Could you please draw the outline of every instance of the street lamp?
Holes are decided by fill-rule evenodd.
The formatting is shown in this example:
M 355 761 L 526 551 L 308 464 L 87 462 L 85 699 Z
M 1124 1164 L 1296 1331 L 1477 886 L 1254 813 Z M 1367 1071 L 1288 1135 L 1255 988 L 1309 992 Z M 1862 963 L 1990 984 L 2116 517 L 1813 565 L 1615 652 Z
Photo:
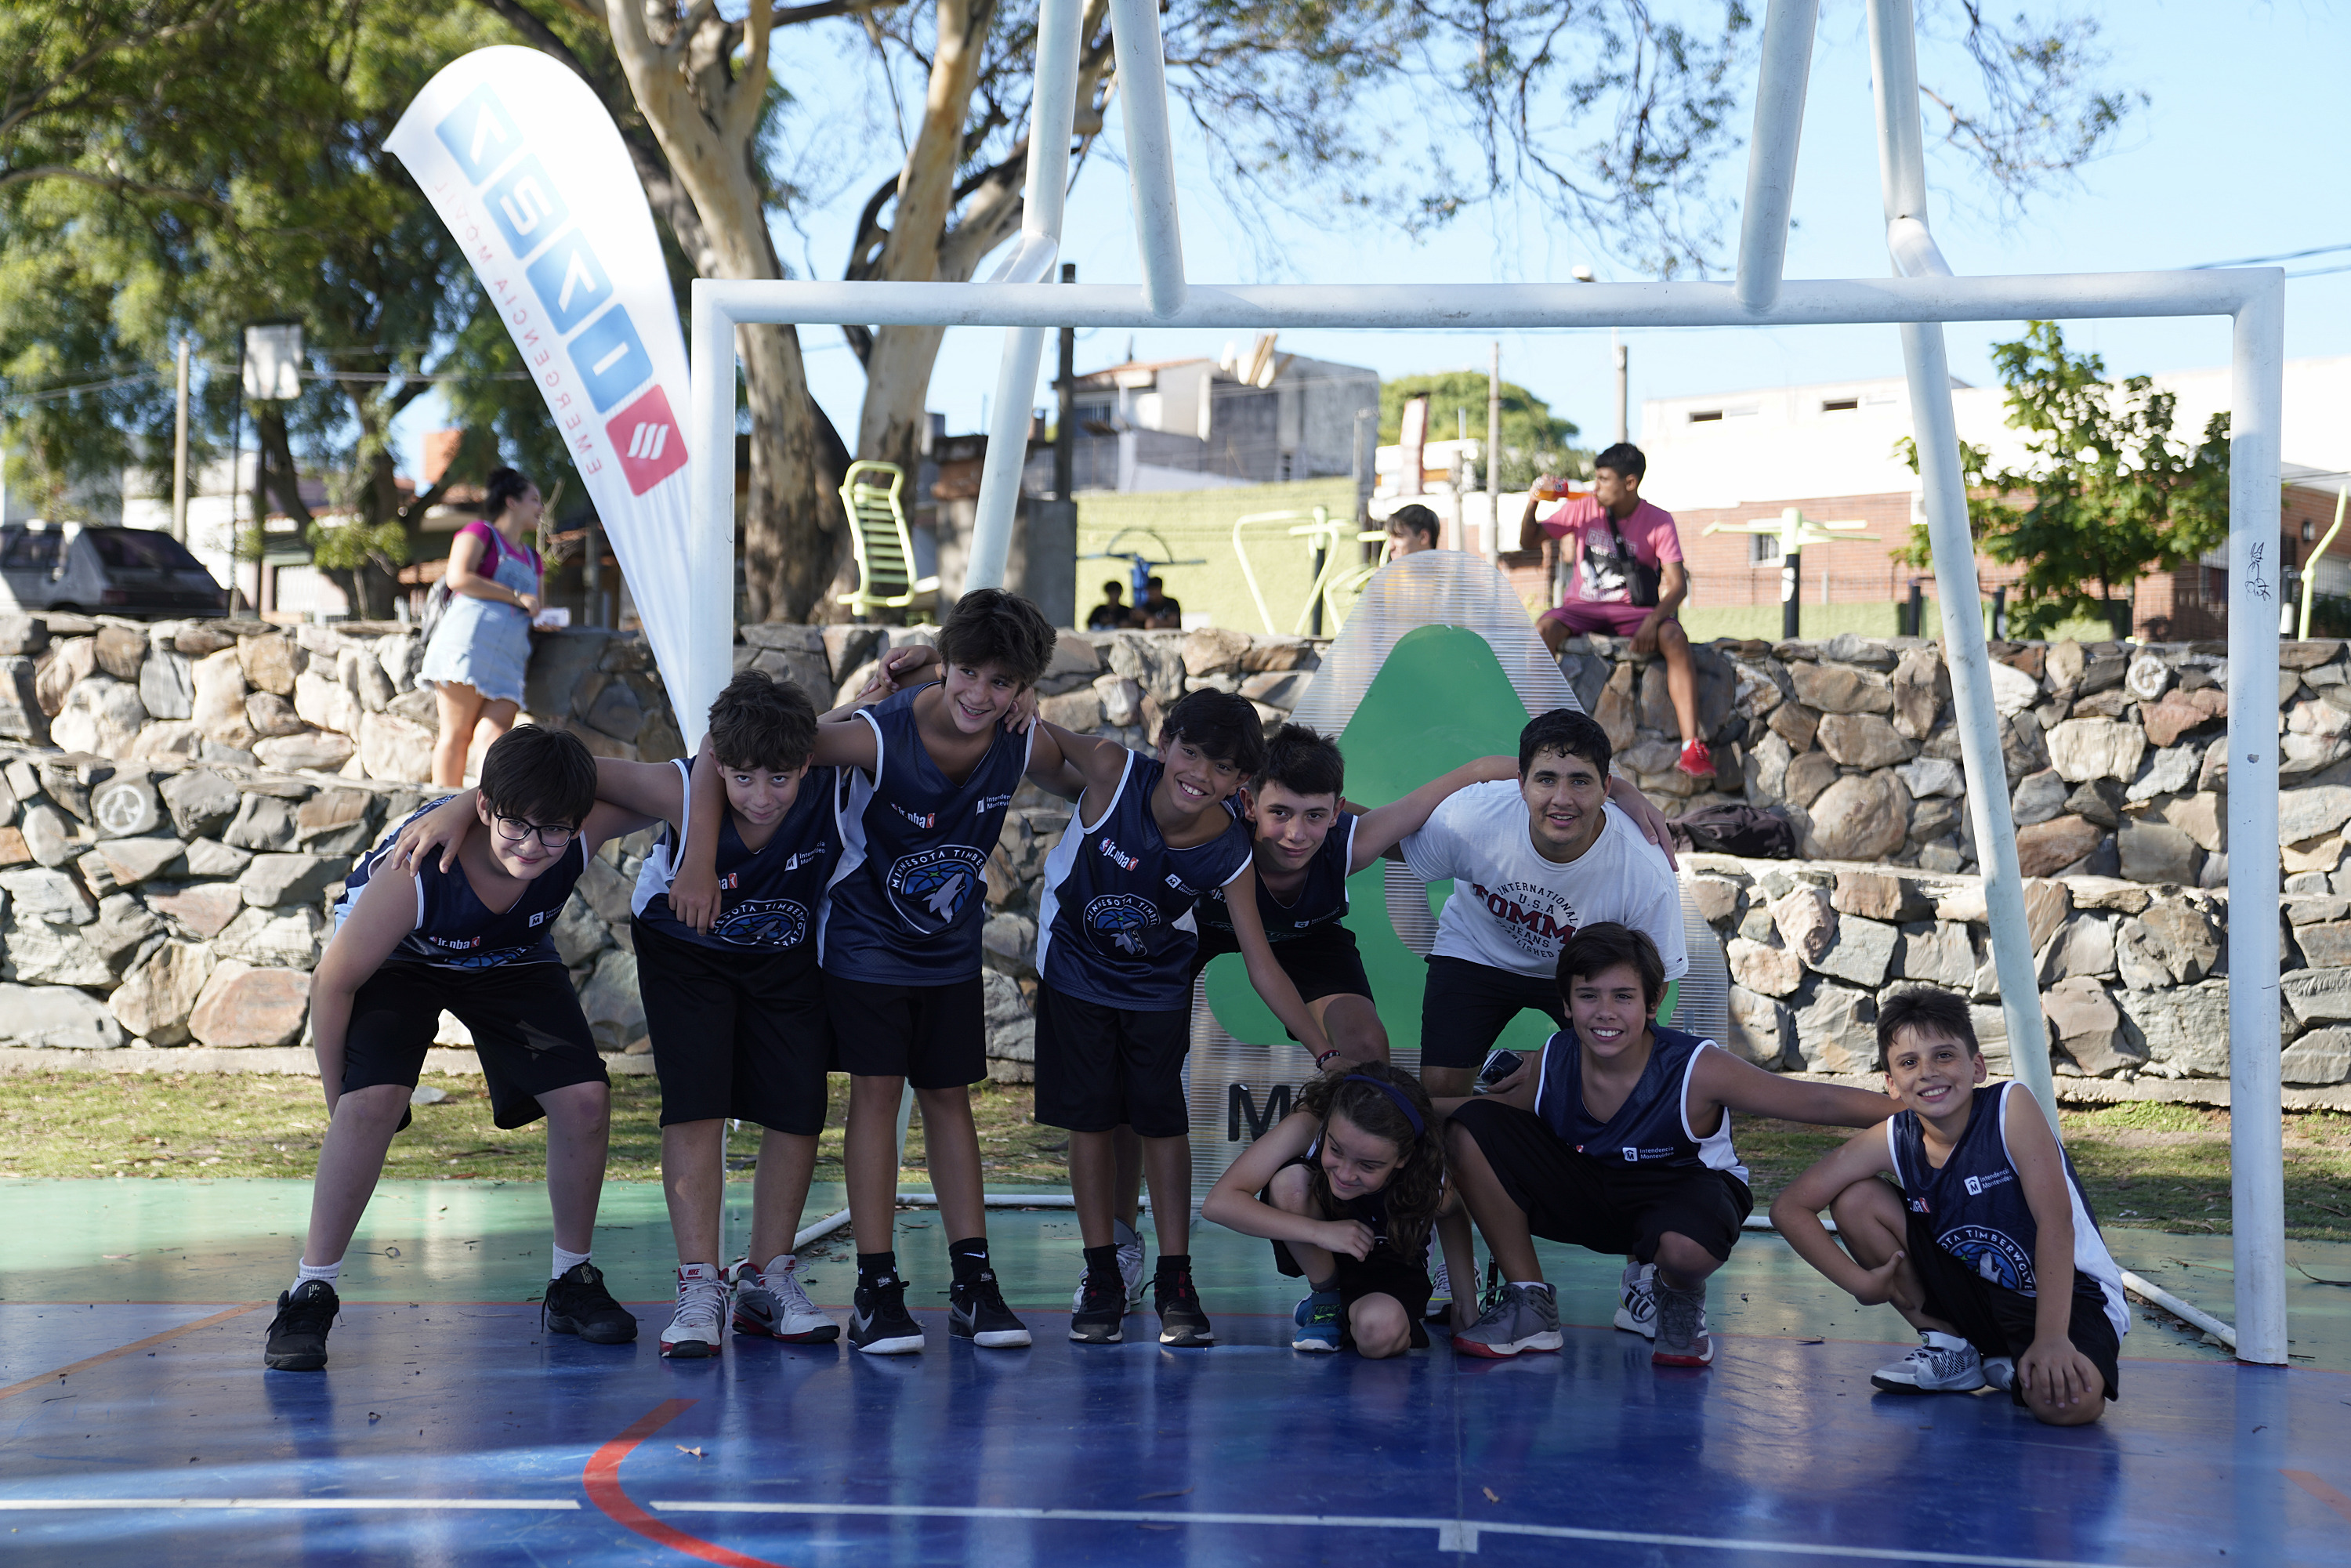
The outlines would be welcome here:
M 1611 346 L 1614 382 L 1614 443 L 1621 444 L 1629 440 L 1628 402 L 1628 355 L 1617 328 L 1611 326 Z M 1577 282 L 1591 283 L 1595 281 L 1594 270 L 1587 264 L 1580 264 L 1573 267 L 1572 276 Z

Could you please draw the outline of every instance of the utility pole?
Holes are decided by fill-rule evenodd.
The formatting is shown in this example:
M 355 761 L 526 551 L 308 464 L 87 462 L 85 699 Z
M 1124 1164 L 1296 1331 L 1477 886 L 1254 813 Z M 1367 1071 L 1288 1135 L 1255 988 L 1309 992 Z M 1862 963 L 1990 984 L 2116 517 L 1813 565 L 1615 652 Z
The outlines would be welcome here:
M 1488 409 L 1488 436 L 1485 476 L 1489 507 L 1488 558 L 1498 562 L 1500 552 L 1501 496 L 1499 460 L 1501 450 L 1501 402 L 1499 371 L 1500 342 L 1493 340 L 1490 350 Z
M 1612 328 L 1612 356 L 1614 368 L 1615 413 L 1614 442 L 1620 444 L 1629 441 L 1628 402 L 1628 353 L 1617 329 Z
M 1054 450 L 1055 499 L 1071 501 L 1074 485 L 1074 328 L 1065 327 L 1059 331 L 1056 437 Z M 1077 277 L 1076 264 L 1062 263 L 1060 280 L 1065 285 L 1074 285 Z
M 176 348 L 176 383 L 173 498 L 172 533 L 174 539 L 184 545 L 187 538 L 188 476 L 187 471 L 188 452 L 190 358 L 188 340 L 183 335 Z

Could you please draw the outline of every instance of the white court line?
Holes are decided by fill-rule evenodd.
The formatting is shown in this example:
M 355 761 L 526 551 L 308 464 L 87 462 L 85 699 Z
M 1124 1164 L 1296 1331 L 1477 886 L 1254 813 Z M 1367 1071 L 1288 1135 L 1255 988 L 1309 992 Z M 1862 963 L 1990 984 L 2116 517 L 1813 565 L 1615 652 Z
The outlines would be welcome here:
M 1963 1565 L 1967 1568 L 2096 1568 L 2077 1561 L 1934 1552 L 1906 1548 L 1878 1548 L 1754 1539 L 1723 1538 L 1559 1526 L 1402 1517 L 907 1505 L 847 1505 L 805 1502 L 655 1500 L 645 1505 L 657 1511 L 831 1516 L 932 1517 L 1020 1521 L 1090 1521 L 1191 1526 L 1206 1524 L 1435 1531 L 1438 1550 L 1474 1552 L 1484 1534 L 1875 1561 Z
M 581 1503 L 572 1499 L 367 1498 L 137 1498 L 0 1499 L 0 1511 L 152 1510 L 365 1511 L 579 1511 Z

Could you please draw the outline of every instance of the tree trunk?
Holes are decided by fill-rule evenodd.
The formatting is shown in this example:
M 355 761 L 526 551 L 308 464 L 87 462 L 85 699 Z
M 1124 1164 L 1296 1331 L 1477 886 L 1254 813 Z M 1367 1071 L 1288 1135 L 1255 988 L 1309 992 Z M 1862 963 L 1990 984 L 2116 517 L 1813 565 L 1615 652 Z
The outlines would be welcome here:
M 639 106 L 701 221 L 700 246 L 679 235 L 702 276 L 778 279 L 783 273 L 767 228 L 763 186 L 753 165 L 755 136 L 766 88 L 771 12 L 755 4 L 743 34 L 744 63 L 738 78 L 729 66 L 737 34 L 711 11 L 696 9 L 690 33 L 671 21 L 674 10 L 619 0 L 605 8 L 614 47 Z M 739 329 L 737 340 L 752 417 L 749 489 L 743 521 L 748 617 L 755 620 L 800 619 L 815 608 L 846 540 L 835 491 L 840 476 L 825 473 L 823 444 L 817 436 L 797 332 L 789 326 Z M 733 465 L 732 450 L 701 454 L 702 460 Z

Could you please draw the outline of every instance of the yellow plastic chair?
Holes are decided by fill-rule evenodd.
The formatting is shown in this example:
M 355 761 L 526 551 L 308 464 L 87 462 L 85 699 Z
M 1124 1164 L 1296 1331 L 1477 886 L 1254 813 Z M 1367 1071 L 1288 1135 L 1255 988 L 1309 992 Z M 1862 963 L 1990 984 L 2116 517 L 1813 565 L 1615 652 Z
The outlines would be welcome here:
M 860 578 L 857 589 L 836 599 L 861 616 L 875 610 L 902 610 L 935 607 L 940 584 L 936 576 L 914 580 L 911 542 L 901 499 L 906 476 L 897 465 L 863 460 L 852 465 L 839 491 L 852 528 L 852 544 Z

